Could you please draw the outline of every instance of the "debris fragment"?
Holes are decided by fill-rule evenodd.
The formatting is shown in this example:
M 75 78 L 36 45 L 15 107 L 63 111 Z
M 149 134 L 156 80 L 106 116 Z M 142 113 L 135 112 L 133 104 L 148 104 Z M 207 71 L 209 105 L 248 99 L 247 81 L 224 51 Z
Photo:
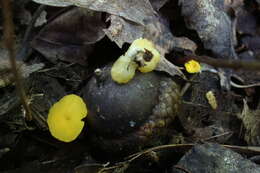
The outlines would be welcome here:
M 207 98 L 209 105 L 210 103 L 211 108 L 215 110 L 216 108 L 217 110 L 217 101 L 215 96 L 213 92 L 214 91 L 208 91 L 206 94 L 206 98 Z

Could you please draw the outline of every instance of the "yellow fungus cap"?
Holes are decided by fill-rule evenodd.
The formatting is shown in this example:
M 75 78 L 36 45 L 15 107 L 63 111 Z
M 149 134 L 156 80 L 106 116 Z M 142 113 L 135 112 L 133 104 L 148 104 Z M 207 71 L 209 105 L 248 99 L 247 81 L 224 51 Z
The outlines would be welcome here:
M 87 109 L 85 104 L 82 98 L 74 94 L 70 94 L 65 96 L 57 102 L 50 108 L 47 120 L 50 132 L 54 137 L 61 141 L 66 142 L 70 142 L 76 139 L 82 130 L 84 126 L 84 122 L 82 120 L 87 114 Z
M 138 70 L 144 73 L 152 71 L 155 69 L 160 60 L 160 54 L 156 49 L 154 44 L 150 41 L 146 39 L 140 38 L 141 39 L 136 39 L 131 45 L 126 53 L 126 55 L 130 55 L 131 57 L 132 52 L 135 52 L 141 50 L 145 52 L 145 51 L 149 51 L 152 55 L 152 57 L 149 61 L 145 61 L 145 62 L 144 66 L 138 68 Z
M 185 68 L 188 73 L 197 73 L 201 71 L 201 67 L 199 63 L 200 62 L 198 62 L 194 60 L 191 60 L 189 61 L 184 64 Z

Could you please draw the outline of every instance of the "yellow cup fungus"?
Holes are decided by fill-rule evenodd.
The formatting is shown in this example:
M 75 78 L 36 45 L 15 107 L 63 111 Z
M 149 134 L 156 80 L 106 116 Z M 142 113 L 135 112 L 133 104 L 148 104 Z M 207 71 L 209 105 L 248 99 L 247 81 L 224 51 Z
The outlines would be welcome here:
M 184 64 L 185 68 L 188 73 L 197 73 L 201 71 L 201 67 L 199 63 L 200 62 L 198 62 L 194 60 L 190 60 Z
M 61 141 L 66 142 L 70 142 L 76 139 L 82 130 L 84 126 L 84 122 L 82 120 L 87 114 L 87 109 L 85 104 L 82 98 L 74 94 L 70 94 L 65 96 L 57 102 L 50 108 L 47 120 L 50 132 L 54 137 Z
M 154 70 L 159 62 L 160 62 L 160 54 L 156 49 L 154 44 L 150 41 L 146 39 L 141 38 L 136 40 L 130 45 L 130 46 L 125 55 L 120 56 L 118 60 L 113 64 L 111 71 L 111 75 L 113 80 L 119 83 L 126 83 L 128 82 L 134 77 L 136 68 L 137 69 L 143 73 L 150 72 Z

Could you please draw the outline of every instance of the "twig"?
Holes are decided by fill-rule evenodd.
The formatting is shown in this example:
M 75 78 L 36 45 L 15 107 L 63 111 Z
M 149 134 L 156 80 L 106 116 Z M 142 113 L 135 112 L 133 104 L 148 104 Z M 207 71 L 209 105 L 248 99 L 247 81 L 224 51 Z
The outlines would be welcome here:
M 181 90 L 181 94 L 179 95 L 183 96 L 190 87 L 191 86 L 191 82 L 195 79 L 196 75 L 194 75 L 189 79 L 188 83 L 187 81 L 186 83 L 182 89 Z
M 27 59 L 27 58 L 31 52 L 30 51 L 28 42 L 34 25 L 37 19 L 42 12 L 44 9 L 45 11 L 46 5 L 40 5 L 36 11 L 33 15 L 33 16 L 25 32 L 22 42 L 22 46 L 17 55 L 16 59 L 18 60 L 22 60 L 26 61 Z
M 21 77 L 17 67 L 16 61 L 15 59 L 16 55 L 14 47 L 14 35 L 15 37 L 14 31 L 13 16 L 11 8 L 11 1 L 9 0 L 1 0 L 2 6 L 2 11 L 4 19 L 3 28 L 4 26 L 4 41 L 5 45 L 8 50 L 10 63 L 16 84 L 16 89 L 19 96 L 21 100 L 21 102 L 26 112 L 26 116 L 27 120 L 31 120 L 32 118 L 30 109 L 27 103 L 27 99 L 25 93 L 21 80 Z
M 205 63 L 211 65 L 215 67 L 219 67 L 235 69 L 236 70 L 241 69 L 245 70 L 260 71 L 260 62 L 258 61 L 249 61 L 233 60 L 226 58 L 228 59 L 217 59 L 207 56 L 199 56 L 192 54 L 188 55 L 184 58 L 193 59 L 202 63 Z
M 234 133 L 232 132 L 227 132 L 217 135 L 209 137 L 205 139 L 203 139 L 203 141 L 207 141 L 212 139 L 221 137 L 227 135 Z
M 174 165 L 174 168 L 181 170 L 186 173 L 192 173 L 183 167 L 179 165 Z

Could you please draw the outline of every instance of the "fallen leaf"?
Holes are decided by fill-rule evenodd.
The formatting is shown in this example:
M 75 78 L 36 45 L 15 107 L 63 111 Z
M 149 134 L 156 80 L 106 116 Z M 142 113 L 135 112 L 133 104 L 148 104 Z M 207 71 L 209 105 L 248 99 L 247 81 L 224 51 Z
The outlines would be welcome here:
M 211 50 L 215 56 L 221 58 L 225 57 L 236 58 L 237 56 L 235 52 L 233 47 L 234 45 L 232 25 L 231 21 L 227 15 L 224 10 L 224 0 L 214 0 L 210 1 L 206 0 L 192 0 L 194 1 L 186 0 L 180 0 L 179 2 L 182 7 L 182 13 L 185 19 L 186 24 L 188 28 L 196 30 L 199 36 L 203 43 L 205 48 Z
M 54 0 L 56 1 L 48 0 L 33 0 L 36 2 L 52 6 L 65 6 L 74 5 L 80 7 L 85 8 L 96 11 L 105 12 L 116 15 L 121 16 L 128 20 L 133 21 L 140 24 L 144 24 L 145 16 L 152 16 L 156 14 L 156 13 L 153 9 L 149 1 L 150 0 L 106 0 L 98 1 L 100 0 L 95 1 L 91 0 L 60 0 L 62 1 Z
M 75 62 L 80 64 L 85 65 L 87 57 L 91 52 L 94 43 L 95 43 L 102 39 L 106 35 L 103 31 L 105 24 L 102 20 L 101 13 L 87 10 L 87 9 L 78 8 L 74 8 L 62 14 L 48 23 L 32 41 L 32 47 L 40 52 L 51 62 L 55 62 L 59 59 L 65 61 L 75 63 Z
M 165 5 L 169 0 L 150 0 L 150 2 L 155 10 L 157 11 Z

